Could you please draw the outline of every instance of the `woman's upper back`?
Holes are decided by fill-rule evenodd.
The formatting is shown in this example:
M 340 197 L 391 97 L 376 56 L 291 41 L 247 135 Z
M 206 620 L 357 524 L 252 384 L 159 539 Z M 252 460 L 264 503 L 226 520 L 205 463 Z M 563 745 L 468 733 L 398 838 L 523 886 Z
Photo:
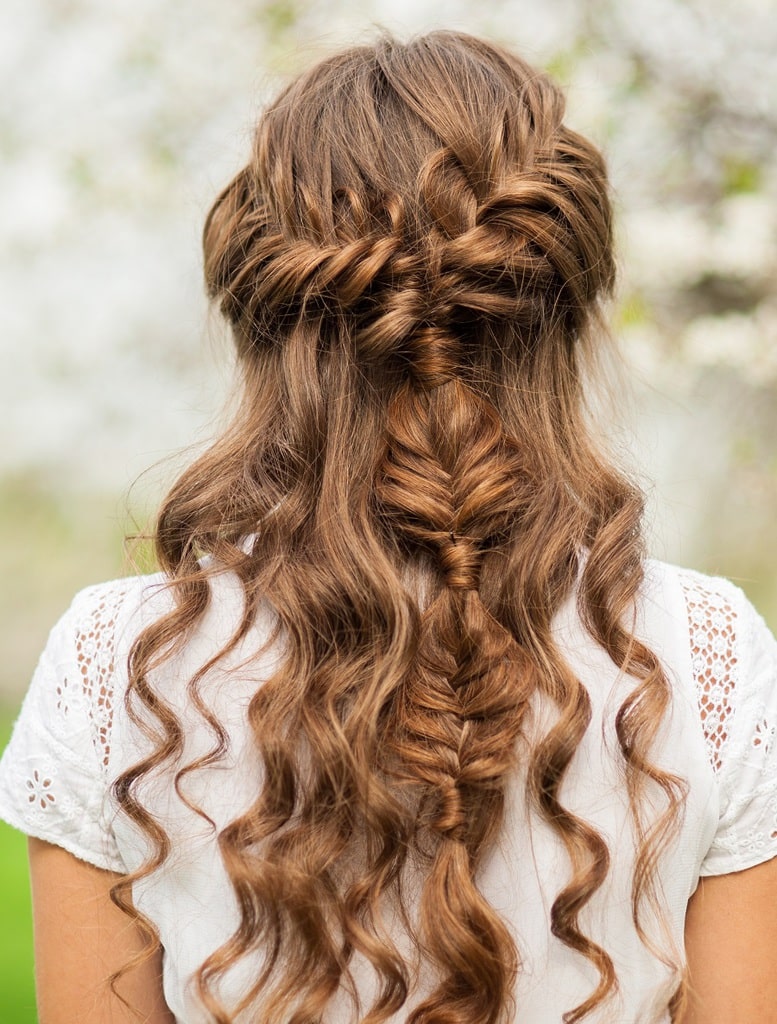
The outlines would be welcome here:
M 656 883 L 669 915 L 647 920 L 647 931 L 672 962 L 671 941 L 681 950 L 686 905 L 700 877 L 741 870 L 777 855 L 777 643 L 739 590 L 728 582 L 655 562 L 649 563 L 637 609 L 634 632 L 658 654 L 672 685 L 672 703 L 654 751 L 656 764 L 688 781 L 688 793 L 682 827 L 663 858 Z M 126 657 L 135 636 L 169 609 L 171 598 L 160 577 L 138 577 L 83 590 L 50 636 L 0 772 L 0 811 L 6 820 L 97 865 L 125 873 L 141 866 L 150 849 L 147 837 L 110 799 L 110 783 L 152 748 L 125 711 Z M 203 676 L 199 690 L 203 705 L 223 724 L 228 740 L 224 755 L 182 779 L 182 795 L 211 819 L 216 830 L 173 790 L 170 774 L 142 781 L 142 801 L 172 839 L 172 854 L 161 868 L 135 886 L 136 906 L 158 926 L 165 951 L 165 987 L 168 1004 L 182 1022 L 204 1020 L 185 986 L 205 958 L 230 936 L 237 923 L 235 898 L 218 851 L 217 834 L 256 799 L 263 772 L 248 722 L 247 708 L 254 693 L 284 657 L 282 636 L 256 657 L 275 624 L 271 609 L 263 607 L 252 630 L 231 653 Z M 659 1020 L 678 980 L 645 946 L 633 925 L 631 899 L 635 844 L 614 717 L 635 682 L 624 677 L 581 625 L 573 593 L 554 621 L 554 639 L 591 697 L 592 720 L 565 776 L 562 792 L 565 805 L 602 834 L 610 850 L 610 872 L 581 914 L 582 929 L 610 952 L 621 984 L 615 1004 L 602 1006 L 596 1020 Z M 551 934 L 551 906 L 570 876 L 569 858 L 557 833 L 529 806 L 521 758 L 509 782 L 504 828 L 478 874 L 480 890 L 508 924 L 522 962 L 516 994 L 520 1020 L 544 1024 L 583 1001 L 597 984 L 592 965 Z M 185 740 L 180 763 L 189 763 L 213 750 L 214 736 L 186 690 L 189 681 L 231 638 L 242 613 L 243 590 L 233 576 L 215 576 L 208 610 L 179 654 L 160 665 L 153 684 L 182 723 Z M 536 698 L 522 742 L 534 743 L 546 732 L 556 713 Z M 224 990 L 233 994 L 256 975 L 259 953 L 230 969 Z M 371 973 L 357 958 L 353 969 L 363 997 L 373 995 Z M 329 1020 L 342 1020 L 335 1000 Z M 402 948 L 402 928 L 394 921 L 394 933 Z

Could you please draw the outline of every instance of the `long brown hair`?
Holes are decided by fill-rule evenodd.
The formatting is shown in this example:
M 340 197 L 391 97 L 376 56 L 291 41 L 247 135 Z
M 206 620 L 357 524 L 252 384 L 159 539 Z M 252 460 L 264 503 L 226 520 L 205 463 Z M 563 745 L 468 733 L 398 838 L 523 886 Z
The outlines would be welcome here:
M 550 79 L 504 49 L 462 34 L 438 31 L 404 44 L 389 38 L 330 57 L 292 83 L 261 117 L 250 162 L 219 195 L 207 217 L 204 240 L 206 286 L 232 327 L 242 370 L 243 398 L 231 427 L 175 484 L 159 514 L 155 548 L 175 594 L 175 610 L 142 632 L 131 651 L 128 709 L 139 700 L 161 723 L 155 754 L 122 775 L 114 788 L 120 803 L 153 840 L 158 854 L 117 888 L 116 899 L 132 913 L 129 886 L 161 865 L 172 843 L 135 794 L 139 779 L 182 754 L 182 725 L 151 682 L 152 670 L 192 633 L 208 602 L 211 575 L 236 572 L 245 591 L 245 611 L 232 645 L 247 635 L 261 600 L 272 604 L 284 642 L 285 660 L 249 703 L 249 724 L 266 769 L 253 806 L 218 834 L 219 847 L 241 911 L 236 933 L 199 968 L 199 992 L 214 1021 L 227 1024 L 240 1009 L 221 1006 L 215 983 L 236 960 L 262 949 L 264 967 L 244 1000 L 266 1024 L 318 1022 L 358 954 L 377 974 L 376 1002 L 359 1013 L 372 1024 L 402 1010 L 417 978 L 385 926 L 397 913 L 435 983 L 407 1018 L 413 1024 L 495 1024 L 509 1016 L 520 959 L 506 924 L 478 890 L 478 871 L 502 824 L 506 781 L 523 749 L 531 799 L 566 847 L 573 875 L 554 901 L 548 925 L 554 935 L 597 967 L 599 984 L 564 1020 L 578 1022 L 618 988 L 611 956 L 579 928 L 579 914 L 608 874 L 609 848 L 599 832 L 564 806 L 559 788 L 591 717 L 590 697 L 554 642 L 551 621 L 578 578 L 579 609 L 587 629 L 635 684 L 616 722 L 639 845 L 633 884 L 633 916 L 639 931 L 644 900 L 655 901 L 656 861 L 674 831 L 683 795 L 681 781 L 652 764 L 648 754 L 671 695 L 659 661 L 628 629 L 630 611 L 642 579 L 641 496 L 593 442 L 584 405 L 581 371 L 601 332 L 600 305 L 613 286 L 612 219 L 605 168 L 597 148 L 563 124 L 564 99 Z M 205 669 L 188 688 L 214 735 L 212 753 L 176 773 L 176 780 L 219 759 L 227 747 L 226 732 L 198 696 Z M 558 709 L 557 723 L 530 748 L 520 745 L 530 701 L 540 698 Z M 666 795 L 662 812 L 646 814 L 640 798 L 649 779 Z M 417 907 L 408 907 L 402 881 L 412 867 L 422 879 Z

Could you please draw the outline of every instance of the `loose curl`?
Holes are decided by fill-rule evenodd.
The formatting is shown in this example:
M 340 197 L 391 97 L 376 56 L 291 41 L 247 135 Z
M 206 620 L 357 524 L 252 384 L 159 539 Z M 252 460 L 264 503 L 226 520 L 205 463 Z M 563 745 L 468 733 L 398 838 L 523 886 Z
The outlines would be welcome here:
M 138 722 L 137 701 L 160 722 L 155 752 L 121 776 L 114 788 L 120 805 L 152 839 L 157 854 L 116 888 L 115 898 L 132 916 L 131 885 L 163 864 L 171 842 L 136 796 L 139 781 L 183 753 L 182 725 L 153 684 L 153 669 L 185 642 L 207 605 L 212 574 L 233 570 L 245 590 L 245 613 L 228 651 L 247 635 L 261 600 L 272 603 L 285 644 L 285 661 L 254 695 L 247 716 L 266 771 L 254 804 L 217 836 L 241 918 L 232 939 L 210 955 L 197 974 L 200 997 L 218 1024 L 250 1006 L 266 1024 L 318 1022 L 336 991 L 356 989 L 349 972 L 355 954 L 372 966 L 378 981 L 375 1003 L 357 1010 L 362 1020 L 379 1024 L 403 1008 L 418 978 L 385 924 L 389 913 L 399 919 L 435 980 L 428 995 L 408 1013 L 408 1024 L 494 1024 L 508 1020 L 520 958 L 506 925 L 478 889 L 478 870 L 502 825 L 507 778 L 516 767 L 528 707 L 538 697 L 557 709 L 557 722 L 526 752 L 530 799 L 566 847 L 573 874 L 551 906 L 550 931 L 597 968 L 599 984 L 564 1020 L 579 1022 L 618 989 L 611 956 L 580 929 L 579 915 L 608 875 L 606 840 L 562 801 L 563 778 L 592 717 L 589 696 L 553 640 L 552 619 L 577 580 L 580 615 L 591 634 L 635 685 L 615 721 L 639 848 L 633 882 L 633 918 L 644 942 L 643 905 L 657 903 L 656 864 L 676 829 L 684 795 L 683 782 L 651 763 L 650 750 L 671 695 L 657 658 L 628 627 L 642 576 L 641 495 L 596 448 L 584 412 L 580 373 L 614 277 L 607 178 L 598 150 L 563 124 L 564 99 L 549 79 L 506 51 L 464 35 L 439 31 L 404 45 L 387 38 L 328 59 L 288 87 L 260 119 L 252 158 L 212 205 L 204 230 L 206 288 L 232 326 L 244 379 L 244 397 L 231 429 L 177 481 L 160 512 L 155 546 L 176 598 L 174 610 L 145 629 L 132 648 L 127 708 Z M 264 967 L 240 1006 L 229 1011 L 217 999 L 217 982 L 235 961 L 261 949 Z M 190 697 L 213 731 L 213 750 L 177 772 L 174 783 L 223 756 L 228 737 L 198 693 L 209 664 L 189 684 Z M 408 906 L 403 882 L 412 868 L 423 878 L 416 907 Z

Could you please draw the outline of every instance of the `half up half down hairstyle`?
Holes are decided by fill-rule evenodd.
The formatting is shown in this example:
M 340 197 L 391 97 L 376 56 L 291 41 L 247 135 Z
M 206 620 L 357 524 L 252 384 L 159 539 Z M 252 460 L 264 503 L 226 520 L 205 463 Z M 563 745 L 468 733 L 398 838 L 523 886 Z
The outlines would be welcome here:
M 551 621 L 575 584 L 585 627 L 635 685 L 616 720 L 638 845 L 632 911 L 642 938 L 641 909 L 653 900 L 656 860 L 674 831 L 683 796 L 681 781 L 651 764 L 650 749 L 671 695 L 658 659 L 624 626 L 642 579 L 641 496 L 595 447 L 584 412 L 580 373 L 614 278 L 608 184 L 600 152 L 563 124 L 564 98 L 548 78 L 505 50 L 462 34 L 437 31 L 405 44 L 386 38 L 327 59 L 292 83 L 260 118 L 251 160 L 218 197 L 207 218 L 204 236 L 206 288 L 233 328 L 245 390 L 232 426 L 177 482 L 160 512 L 155 545 L 176 597 L 175 610 L 143 631 L 131 652 L 128 708 L 143 704 L 161 723 L 156 754 L 120 777 L 115 794 L 156 845 L 157 856 L 116 888 L 116 899 L 132 912 L 129 885 L 164 862 L 172 841 L 145 811 L 135 789 L 140 778 L 182 754 L 179 720 L 152 686 L 151 672 L 186 637 L 205 611 L 213 572 L 236 572 L 245 592 L 245 613 L 232 645 L 248 633 L 261 601 L 270 602 L 284 638 L 285 660 L 250 700 L 249 723 L 266 771 L 253 805 L 219 834 L 220 851 L 240 908 L 239 928 L 198 971 L 199 994 L 217 1024 L 250 1006 L 261 1024 L 314 1024 L 348 979 L 354 955 L 367 962 L 376 977 L 374 1004 L 356 1008 L 358 1019 L 378 1024 L 404 1009 L 409 1024 L 494 1024 L 510 1020 L 520 959 L 508 927 L 478 889 L 478 870 L 502 827 L 506 779 L 523 757 L 531 801 L 566 848 L 572 875 L 553 903 L 548 928 L 595 968 L 600 980 L 585 1002 L 564 1015 L 568 1024 L 582 1020 L 618 988 L 611 957 L 581 930 L 578 916 L 608 875 L 609 851 L 603 836 L 563 805 L 563 777 L 591 719 L 590 697 L 554 643 Z M 263 968 L 239 1009 L 222 1007 L 215 983 L 237 960 L 261 950 Z M 201 702 L 196 677 L 188 689 L 215 736 L 211 755 L 178 771 L 176 779 L 223 756 L 227 734 Z M 556 709 L 555 725 L 532 746 L 519 743 L 536 699 Z M 401 919 L 418 956 L 402 956 L 386 921 Z M 648 782 L 665 795 L 661 812 L 644 813 L 640 796 Z M 421 1002 L 409 1005 L 419 963 L 433 977 Z M 404 878 L 412 867 L 421 881 L 413 907 L 405 897 Z

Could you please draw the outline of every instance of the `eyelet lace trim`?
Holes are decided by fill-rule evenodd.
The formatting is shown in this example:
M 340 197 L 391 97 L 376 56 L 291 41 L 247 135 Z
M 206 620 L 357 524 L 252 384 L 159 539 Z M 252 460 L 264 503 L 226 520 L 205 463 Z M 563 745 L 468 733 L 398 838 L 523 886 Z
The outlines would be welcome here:
M 710 762 L 716 773 L 721 769 L 734 713 L 739 674 L 739 661 L 737 655 L 737 615 L 724 593 L 712 589 L 692 573 L 682 573 L 680 577 L 687 605 L 694 678 L 699 708 Z M 764 733 L 756 731 L 753 742 L 757 746 L 765 740 Z
M 76 660 L 80 678 L 81 690 L 87 705 L 94 747 L 103 771 L 107 771 L 110 759 L 114 704 L 115 638 L 118 615 L 129 588 L 126 584 L 103 590 L 99 601 L 79 623 L 76 640 Z M 65 678 L 58 695 L 62 701 L 62 710 L 65 715 L 68 709 L 67 698 L 70 682 Z

